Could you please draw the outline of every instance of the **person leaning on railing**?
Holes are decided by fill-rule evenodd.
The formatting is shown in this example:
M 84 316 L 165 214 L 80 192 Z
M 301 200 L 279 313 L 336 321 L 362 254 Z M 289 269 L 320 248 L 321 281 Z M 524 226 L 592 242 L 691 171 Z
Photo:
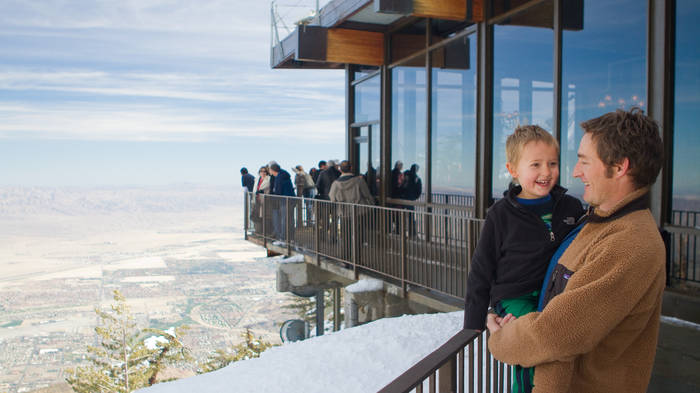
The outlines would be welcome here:
M 618 110 L 580 124 L 584 131 L 573 176 L 581 179 L 584 184 L 583 198 L 591 207 L 587 221 L 575 229 L 552 257 L 539 300 L 538 311 L 516 318 L 510 315 L 501 318 L 489 313 L 487 324 L 491 333 L 489 349 L 497 359 L 507 363 L 535 367 L 534 392 L 594 392 L 637 393 L 646 391 L 650 378 L 656 349 L 663 292 L 665 285 L 665 248 L 654 219 L 649 209 L 649 191 L 663 164 L 663 147 L 658 126 L 637 107 L 629 111 Z
M 251 218 L 255 226 L 255 231 L 259 231 L 263 228 L 258 228 L 261 224 L 264 217 L 263 200 L 263 194 L 269 194 L 271 191 L 270 178 L 268 175 L 268 171 L 266 166 L 264 166 L 259 169 L 259 175 L 255 182 L 254 190 L 255 194 L 254 204 L 252 210 Z
M 273 214 L 273 227 L 274 235 L 280 240 L 285 240 L 287 235 L 287 229 L 291 231 L 294 227 L 287 228 L 287 204 L 285 199 L 281 198 L 276 198 L 272 208 Z M 290 174 L 280 167 L 278 163 L 272 163 L 269 168 L 270 173 L 276 178 L 272 187 L 272 194 L 282 196 L 295 196 Z
M 375 200 L 370 191 L 363 176 L 355 176 L 352 172 L 352 167 L 349 161 L 343 160 L 339 166 L 341 175 L 331 186 L 329 193 L 330 200 L 333 202 L 341 202 L 353 204 L 368 205 L 375 205 Z M 356 210 L 354 218 L 351 212 L 353 208 L 348 205 L 344 205 L 339 208 L 340 228 L 340 236 L 345 246 L 345 252 L 349 253 L 350 242 L 352 223 L 353 219 L 363 222 L 364 212 L 360 209 Z M 366 237 L 367 228 L 364 230 L 359 231 L 362 238 Z

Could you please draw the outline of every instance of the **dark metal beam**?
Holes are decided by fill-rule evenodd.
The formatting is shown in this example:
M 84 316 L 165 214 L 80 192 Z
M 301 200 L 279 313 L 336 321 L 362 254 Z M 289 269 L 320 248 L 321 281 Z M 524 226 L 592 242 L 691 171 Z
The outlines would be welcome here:
M 390 188 L 391 158 L 391 98 L 392 90 L 391 71 L 388 66 L 384 65 L 381 68 L 381 106 L 380 110 L 381 128 L 381 170 L 380 174 L 381 178 L 380 187 L 380 201 L 382 206 L 386 206 L 386 202 Z M 385 57 L 388 58 L 391 50 L 391 41 L 388 34 L 385 34 Z
M 426 188 L 426 202 L 431 204 L 432 200 L 432 138 L 432 92 L 433 88 L 432 67 L 433 51 L 427 51 L 425 58 L 426 86 L 426 128 L 425 132 L 426 142 L 426 162 L 423 170 Z M 431 19 L 427 19 L 426 23 L 425 46 L 429 47 L 432 40 L 432 36 Z
M 350 126 L 354 123 L 355 103 L 355 88 L 352 84 L 354 77 L 354 70 L 352 66 L 348 64 L 345 68 L 345 72 L 346 76 L 345 81 L 345 99 L 346 107 L 345 111 L 346 141 L 346 159 L 350 160 L 354 167 L 359 167 L 359 163 L 354 161 L 355 153 L 354 155 L 355 146 L 353 138 L 353 128 Z
M 493 27 L 486 22 L 478 23 L 477 42 L 477 117 L 475 181 L 476 179 L 475 217 L 484 219 L 491 200 L 492 166 L 492 140 L 493 116 L 492 112 L 493 102 Z M 489 15 L 490 1 L 485 1 L 484 6 L 484 14 Z
M 647 77 L 647 114 L 660 124 L 665 152 L 664 165 L 658 179 L 652 187 L 651 194 L 651 207 L 652 213 L 657 223 L 661 225 L 669 222 L 670 217 L 669 213 L 672 190 L 673 119 L 673 95 L 674 67 L 675 55 L 673 45 L 675 41 L 675 12 L 673 0 L 648 0 Z
M 553 0 L 553 64 L 553 135 L 562 147 L 561 134 L 561 123 L 562 117 L 561 113 L 562 99 L 562 40 L 563 0 Z M 561 173 L 559 173 L 559 183 L 561 178 Z M 560 163 L 561 161 L 561 150 L 560 148 Z

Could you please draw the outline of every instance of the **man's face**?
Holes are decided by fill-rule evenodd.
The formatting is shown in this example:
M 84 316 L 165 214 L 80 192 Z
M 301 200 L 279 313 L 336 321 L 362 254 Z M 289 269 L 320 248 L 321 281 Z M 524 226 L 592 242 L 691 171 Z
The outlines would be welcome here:
M 612 196 L 617 186 L 609 171 L 598 155 L 597 150 L 597 144 L 592 138 L 590 133 L 585 133 L 581 140 L 578 152 L 578 160 L 573 172 L 573 177 L 578 178 L 584 183 L 584 189 L 583 200 L 593 206 L 598 206 L 607 211 L 616 201 Z

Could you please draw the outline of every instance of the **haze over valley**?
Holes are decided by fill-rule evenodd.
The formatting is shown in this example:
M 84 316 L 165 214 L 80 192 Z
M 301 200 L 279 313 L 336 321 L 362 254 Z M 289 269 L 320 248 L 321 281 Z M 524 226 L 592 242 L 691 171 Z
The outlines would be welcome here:
M 24 392 L 54 384 L 65 379 L 65 369 L 83 362 L 87 345 L 95 342 L 96 307 L 107 308 L 112 302 L 112 291 L 118 289 L 125 296 L 140 327 L 167 328 L 184 324 L 191 326 L 184 339 L 195 358 L 203 359 L 212 351 L 241 341 L 240 334 L 247 328 L 273 342 L 279 342 L 279 324 L 295 315 L 281 307 L 290 297 L 275 291 L 275 262 L 265 258 L 265 250 L 243 240 L 243 217 L 242 194 L 239 187 L 213 187 L 185 184 L 168 187 L 67 188 L 0 187 L 0 339 L 0 392 Z

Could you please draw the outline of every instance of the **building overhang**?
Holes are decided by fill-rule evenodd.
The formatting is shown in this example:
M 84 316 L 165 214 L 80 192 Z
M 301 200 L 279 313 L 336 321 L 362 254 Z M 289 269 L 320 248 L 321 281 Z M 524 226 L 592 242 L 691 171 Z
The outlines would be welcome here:
M 402 58 L 402 55 L 425 47 L 425 42 L 411 37 L 395 34 L 400 27 L 422 19 L 436 20 L 462 27 L 472 24 L 485 21 L 484 4 L 487 0 L 332 0 L 312 19 L 296 26 L 295 30 L 271 49 L 271 68 L 284 68 L 335 69 L 343 68 L 348 64 L 371 66 L 387 65 L 394 58 Z M 533 0 L 491 0 L 492 13 L 496 16 L 493 21 L 498 24 L 537 27 L 552 29 L 552 2 L 540 2 L 537 14 L 518 12 L 518 8 L 522 8 Z M 583 28 L 583 0 L 569 0 L 568 6 L 563 11 L 562 26 L 566 30 L 579 30 Z M 385 47 L 386 36 L 391 32 L 396 41 L 390 55 Z M 441 37 L 432 37 L 439 42 Z
M 271 49 L 271 68 L 292 68 L 333 69 L 342 68 L 347 64 L 354 64 L 370 66 L 379 66 L 387 63 L 384 39 L 385 34 L 409 19 L 430 18 L 461 22 L 476 21 L 484 15 L 480 12 L 483 0 L 333 0 L 320 10 L 319 14 L 308 24 L 298 25 L 294 31 Z

